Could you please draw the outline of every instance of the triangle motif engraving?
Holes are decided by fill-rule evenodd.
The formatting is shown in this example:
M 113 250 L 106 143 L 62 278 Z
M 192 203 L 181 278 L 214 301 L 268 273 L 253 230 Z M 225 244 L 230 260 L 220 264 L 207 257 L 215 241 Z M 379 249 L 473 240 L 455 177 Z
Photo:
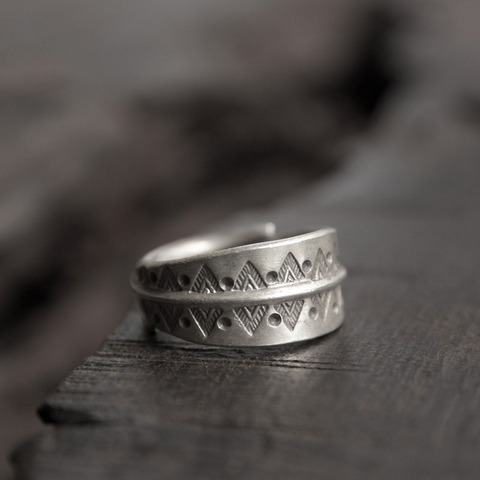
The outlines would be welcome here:
M 262 278 L 260 274 L 254 265 L 249 261 L 248 261 L 243 268 L 236 280 L 233 288 L 236 290 L 246 291 L 251 290 L 257 290 L 262 288 L 266 288 L 266 284 Z
M 156 314 L 159 320 L 163 322 L 167 331 L 171 333 L 173 332 L 181 315 L 182 310 L 180 308 L 172 307 L 164 305 L 158 305 Z
M 294 300 L 296 301 L 286 302 L 281 304 L 275 305 L 276 311 L 281 314 L 283 321 L 289 330 L 293 331 L 299 319 L 304 304 L 304 300 Z
M 209 294 L 218 292 L 220 288 L 219 283 L 217 279 L 210 269 L 205 265 L 203 265 L 200 270 L 196 277 L 190 290 L 192 292 L 204 293 Z
M 319 317 L 318 317 L 321 321 L 325 321 L 331 301 L 332 297 L 332 290 L 318 294 L 313 297 L 313 304 L 319 313 Z
M 193 309 L 189 309 L 191 315 L 195 321 L 204 336 L 207 337 L 213 329 L 217 321 L 223 312 L 221 309 L 215 309 L 195 308 Z
M 161 290 L 168 291 L 180 291 L 182 290 L 176 279 L 176 278 L 172 270 L 168 266 L 164 266 L 156 284 L 156 287 Z
M 278 273 L 278 283 L 291 283 L 305 278 L 305 276 L 301 269 L 299 264 L 294 255 L 290 252 L 287 256 L 282 265 Z
M 258 305 L 260 306 L 238 308 L 233 310 L 234 314 L 241 325 L 246 331 L 249 335 L 253 335 L 255 331 L 258 327 L 265 315 L 268 309 L 267 305 Z
M 327 259 L 321 248 L 320 248 L 317 253 L 313 268 L 312 279 L 317 280 L 321 279 L 329 273 L 330 267 L 327 261 Z

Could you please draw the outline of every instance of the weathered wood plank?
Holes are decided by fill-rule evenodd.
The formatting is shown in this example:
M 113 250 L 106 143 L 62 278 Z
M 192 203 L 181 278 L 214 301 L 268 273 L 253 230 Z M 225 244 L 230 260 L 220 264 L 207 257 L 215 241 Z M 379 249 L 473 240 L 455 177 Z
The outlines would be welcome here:
M 263 205 L 319 178 L 339 162 L 333 150 L 369 119 L 356 105 L 362 101 L 343 85 L 357 76 L 357 62 L 370 54 L 365 45 L 375 27 L 365 3 L 352 0 L 252 1 L 228 4 L 215 0 L 160 2 L 118 0 L 112 9 L 90 1 L 66 8 L 61 1 L 40 0 L 26 8 L 25 1 L 0 1 L 0 185 L 0 477 L 7 473 L 6 454 L 38 422 L 33 411 L 53 385 L 58 383 L 84 356 L 93 352 L 124 315 L 132 299 L 127 280 L 132 263 L 147 248 L 205 227 L 241 208 Z
M 375 180 L 377 168 L 372 169 L 372 186 L 347 201 L 332 201 L 322 209 L 322 193 L 289 210 L 282 207 L 268 214 L 292 229 L 307 221 L 319 221 L 328 210 L 327 221 L 339 226 L 343 258 L 351 270 L 344 294 L 349 313 L 344 328 L 322 339 L 289 347 L 262 349 L 225 349 L 198 347 L 163 336 L 153 340 L 143 331 L 139 313 L 135 309 L 102 349 L 77 368 L 49 399 L 40 412 L 45 421 L 58 425 L 17 455 L 17 462 L 27 478 L 104 478 L 114 474 L 126 479 L 135 472 L 148 479 L 162 474 L 169 478 L 235 478 L 243 474 L 255 479 L 276 475 L 291 478 L 316 478 L 318 474 L 332 478 L 475 478 L 480 464 L 477 453 L 480 436 L 480 422 L 476 413 L 480 407 L 480 304 L 471 267 L 480 238 L 480 231 L 474 222 L 477 208 L 473 206 L 458 216 L 436 208 L 463 186 L 461 181 L 449 183 L 442 189 L 413 165 L 395 167 L 395 179 L 402 183 L 414 179 L 415 191 L 439 190 L 438 198 L 430 197 L 428 211 L 433 208 L 437 215 L 414 212 L 408 197 L 389 200 L 391 192 Z M 401 208 L 390 215 L 367 208 L 360 217 L 352 206 L 373 196 L 387 208 L 392 201 Z M 476 164 L 466 162 L 455 170 L 468 185 L 470 175 L 480 171 Z M 435 178 L 443 178 L 449 165 L 439 161 Z M 339 177 L 338 189 L 353 176 Z M 474 190 L 459 197 L 474 201 Z
M 269 349 L 214 349 L 185 344 L 163 336 L 153 340 L 144 333 L 138 313 L 134 310 L 100 350 L 74 371 L 41 408 L 41 416 L 52 428 L 17 452 L 14 462 L 21 478 L 216 478 L 374 479 L 477 479 L 480 468 L 478 449 L 480 442 L 480 302 L 479 298 L 480 192 L 480 148 L 477 107 L 479 64 L 460 55 L 478 35 L 477 23 L 459 8 L 440 1 L 433 17 L 430 6 L 405 6 L 417 18 L 404 39 L 395 46 L 405 64 L 401 67 L 414 80 L 379 112 L 379 126 L 352 149 L 352 164 L 327 181 L 272 208 L 233 219 L 233 223 L 263 219 L 276 221 L 286 231 L 326 223 L 339 228 L 342 259 L 351 272 L 345 287 L 346 323 L 340 330 L 324 338 L 301 345 Z M 458 28 L 445 27 L 452 16 Z

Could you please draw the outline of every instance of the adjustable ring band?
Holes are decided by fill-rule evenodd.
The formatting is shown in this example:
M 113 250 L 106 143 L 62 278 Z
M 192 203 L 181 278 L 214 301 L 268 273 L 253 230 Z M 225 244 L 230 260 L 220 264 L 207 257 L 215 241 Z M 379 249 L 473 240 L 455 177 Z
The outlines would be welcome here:
M 233 230 L 217 232 L 174 242 L 151 251 L 138 262 L 131 277 L 131 285 L 139 296 L 147 326 L 195 343 L 223 346 L 256 346 L 285 344 L 314 338 L 333 331 L 343 323 L 344 311 L 340 284 L 347 274 L 345 268 L 339 264 L 336 231 L 328 227 L 299 235 L 275 240 L 275 224 L 266 223 Z

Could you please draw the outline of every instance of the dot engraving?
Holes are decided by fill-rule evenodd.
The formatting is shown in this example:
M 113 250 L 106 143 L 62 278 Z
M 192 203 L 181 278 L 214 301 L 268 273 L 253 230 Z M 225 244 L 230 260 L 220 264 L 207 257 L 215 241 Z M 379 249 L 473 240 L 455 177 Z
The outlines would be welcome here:
M 227 317 L 223 317 L 217 321 L 217 325 L 221 330 L 225 330 L 229 329 L 232 325 L 232 323 L 231 319 Z
M 332 252 L 328 252 L 326 256 L 326 260 L 328 265 L 332 265 L 333 261 L 333 257 L 331 253 Z
M 191 325 L 191 320 L 189 318 L 183 317 L 185 318 L 181 318 L 179 322 L 180 326 L 185 329 L 189 328 Z
M 304 272 L 309 272 L 312 268 L 312 264 L 310 260 L 305 260 L 302 265 L 302 268 Z
M 268 272 L 265 278 L 266 278 L 267 283 L 271 284 L 276 283 L 278 279 L 278 275 L 277 272 L 273 271 L 269 271 L 271 272 Z
M 231 291 L 234 285 L 234 281 L 233 279 L 229 277 L 226 277 L 220 280 L 220 287 L 225 291 Z
M 281 323 L 282 320 L 280 315 L 277 313 L 272 313 L 268 318 L 268 324 L 272 327 L 278 327 Z
M 313 308 L 310 309 L 309 314 L 310 319 L 315 320 L 317 319 L 319 314 L 317 309 L 313 307 Z
M 178 279 L 178 284 L 179 282 L 180 286 L 184 287 L 184 288 L 189 286 L 191 281 L 188 275 L 180 275 Z

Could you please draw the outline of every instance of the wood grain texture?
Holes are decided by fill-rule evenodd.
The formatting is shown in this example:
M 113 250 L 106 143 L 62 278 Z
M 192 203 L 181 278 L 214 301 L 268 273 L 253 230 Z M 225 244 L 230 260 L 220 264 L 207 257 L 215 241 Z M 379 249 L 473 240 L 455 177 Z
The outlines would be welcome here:
M 332 177 L 267 209 L 232 217 L 231 224 L 261 220 L 276 221 L 285 232 L 327 224 L 338 228 L 342 261 L 350 272 L 344 288 L 347 316 L 344 327 L 329 336 L 296 346 L 256 349 L 218 349 L 186 344 L 163 336 L 152 338 L 143 329 L 138 311 L 134 309 L 99 351 L 73 371 L 39 410 L 49 429 L 15 452 L 14 463 L 19 479 L 144 478 L 190 479 L 269 478 L 356 480 L 411 479 L 478 479 L 480 468 L 480 342 L 480 276 L 480 211 L 479 62 L 465 51 L 478 40 L 478 23 L 468 2 L 439 2 L 432 16 L 431 6 L 391 2 L 416 18 L 395 46 L 396 65 L 408 80 L 377 113 L 377 127 L 366 133 L 350 152 L 350 163 Z
M 200 478 L 333 478 L 337 479 L 476 478 L 479 470 L 480 410 L 480 302 L 477 295 L 479 284 L 474 271 L 480 237 L 478 222 L 479 191 L 465 189 L 472 175 L 480 174 L 477 161 L 456 165 L 456 180 L 442 184 L 437 181 L 451 171 L 450 163 L 439 161 L 428 175 L 421 164 L 370 165 L 371 184 L 350 199 L 331 199 L 320 189 L 314 190 L 289 211 L 284 205 L 267 214 L 285 227 L 296 228 L 300 223 L 326 220 L 339 228 L 342 259 L 350 268 L 350 277 L 345 286 L 346 323 L 338 332 L 304 344 L 266 349 L 223 349 L 189 345 L 164 336 L 153 339 L 143 331 L 140 315 L 135 308 L 102 348 L 74 371 L 40 410 L 42 418 L 55 426 L 16 453 L 16 465 L 25 478 Z M 405 182 L 425 190 L 424 202 L 410 208 L 412 190 L 402 198 L 384 186 L 390 170 L 396 184 Z M 354 206 L 373 200 L 385 210 L 395 203 L 399 209 L 388 215 L 374 208 L 363 208 L 360 216 Z M 338 176 L 337 192 L 356 178 L 357 169 Z M 457 205 L 450 202 L 451 209 L 441 210 L 447 198 L 465 200 L 459 214 L 452 214 Z

